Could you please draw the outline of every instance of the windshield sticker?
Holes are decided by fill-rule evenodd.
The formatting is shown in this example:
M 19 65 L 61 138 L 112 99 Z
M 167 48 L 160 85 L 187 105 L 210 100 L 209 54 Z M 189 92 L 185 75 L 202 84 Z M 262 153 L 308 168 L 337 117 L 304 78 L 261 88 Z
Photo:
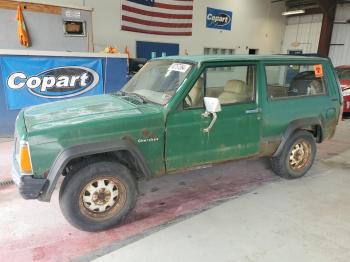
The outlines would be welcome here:
M 168 71 L 174 71 L 184 73 L 190 68 L 190 65 L 181 63 L 173 63 L 168 69 Z
M 316 64 L 318 65 L 314 65 L 314 69 L 315 75 L 317 78 L 322 78 L 324 75 L 323 71 L 323 67 L 322 64 Z

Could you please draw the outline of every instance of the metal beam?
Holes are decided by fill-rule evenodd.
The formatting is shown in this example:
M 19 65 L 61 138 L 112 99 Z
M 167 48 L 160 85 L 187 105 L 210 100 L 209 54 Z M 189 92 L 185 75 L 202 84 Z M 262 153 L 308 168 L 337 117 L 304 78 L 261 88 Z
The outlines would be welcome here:
M 337 3 L 336 1 L 332 0 L 318 0 L 318 2 L 323 14 L 323 18 L 320 36 L 319 44 L 318 49 L 318 53 L 319 55 L 328 56 L 330 48 L 332 35 L 333 31 L 333 26 L 335 18 Z

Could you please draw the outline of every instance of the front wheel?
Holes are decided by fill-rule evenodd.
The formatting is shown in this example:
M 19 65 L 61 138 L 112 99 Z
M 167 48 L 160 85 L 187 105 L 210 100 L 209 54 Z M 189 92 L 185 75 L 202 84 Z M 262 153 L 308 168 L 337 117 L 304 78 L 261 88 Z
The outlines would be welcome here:
M 311 133 L 303 130 L 301 130 L 294 133 L 288 140 L 285 144 L 283 149 L 280 155 L 275 157 L 271 158 L 271 165 L 273 170 L 276 174 L 280 176 L 288 179 L 292 179 L 301 177 L 306 174 L 311 167 L 315 159 L 316 153 L 316 146 L 315 139 Z
M 63 214 L 72 225 L 82 230 L 92 232 L 105 230 L 113 227 L 120 223 L 135 205 L 137 197 L 137 187 L 136 182 L 128 168 L 118 163 L 112 162 L 93 162 L 77 170 L 65 178 L 61 186 L 59 200 L 61 209 Z

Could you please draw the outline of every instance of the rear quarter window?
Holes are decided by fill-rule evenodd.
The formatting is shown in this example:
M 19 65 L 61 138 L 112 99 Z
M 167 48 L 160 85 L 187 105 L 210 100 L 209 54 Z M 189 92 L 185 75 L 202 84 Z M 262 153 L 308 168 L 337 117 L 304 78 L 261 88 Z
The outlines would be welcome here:
M 272 100 L 286 98 L 291 98 L 305 96 L 310 96 L 325 95 L 327 88 L 325 79 L 323 66 L 320 64 L 290 64 L 288 65 L 269 65 L 265 66 L 266 75 L 267 83 L 267 94 L 269 99 Z

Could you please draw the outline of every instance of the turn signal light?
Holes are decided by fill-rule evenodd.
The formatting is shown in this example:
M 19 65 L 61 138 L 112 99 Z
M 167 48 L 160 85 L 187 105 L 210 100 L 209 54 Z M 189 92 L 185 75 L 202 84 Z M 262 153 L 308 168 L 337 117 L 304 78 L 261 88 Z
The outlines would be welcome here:
M 32 165 L 31 161 L 30 156 L 29 146 L 27 142 L 22 142 L 20 146 L 19 158 L 19 162 L 20 170 L 22 174 L 32 174 Z

